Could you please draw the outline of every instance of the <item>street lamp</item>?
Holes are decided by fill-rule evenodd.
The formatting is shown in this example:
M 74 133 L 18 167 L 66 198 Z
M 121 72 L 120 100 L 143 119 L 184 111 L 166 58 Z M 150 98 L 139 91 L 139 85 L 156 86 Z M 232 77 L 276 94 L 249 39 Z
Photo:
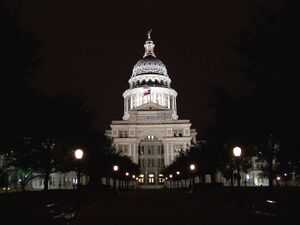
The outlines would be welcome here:
M 116 178 L 114 175 L 113 185 L 115 193 L 116 192 L 117 192 Z M 119 169 L 118 165 L 114 165 L 113 167 L 113 171 L 116 173 Z
M 77 172 L 77 188 L 78 190 L 81 182 L 80 179 L 81 172 L 79 164 L 78 166 L 79 161 L 83 158 L 84 153 L 83 150 L 79 149 L 76 149 L 74 152 L 75 159 L 76 159 L 78 163 L 77 162 L 77 166 L 76 170 L 77 168 L 76 174 Z
M 78 210 L 80 209 L 80 197 L 81 199 L 80 192 L 80 183 L 81 183 L 80 179 L 81 173 L 81 169 L 79 163 L 82 159 L 84 154 L 83 150 L 79 149 L 77 149 L 74 151 L 74 155 L 77 163 L 76 167 L 77 181 L 77 191 L 73 193 L 77 193 L 75 197 L 75 209 Z
M 196 166 L 194 164 L 190 164 L 190 166 L 189 167 L 192 172 L 196 169 Z
M 240 173 L 240 166 L 239 164 L 241 153 L 242 152 L 240 147 L 234 147 L 233 149 L 233 153 L 236 159 L 237 172 L 238 186 L 239 188 L 240 186 L 240 182 L 241 178 Z
M 194 172 L 196 169 L 196 168 L 195 164 L 191 164 L 190 163 L 189 168 L 192 174 L 190 181 L 191 188 L 193 188 L 194 184 Z
M 180 185 L 179 186 L 180 181 L 179 183 L 179 179 L 178 177 L 177 182 L 175 180 L 175 182 L 177 186 L 178 189 Z M 176 171 L 176 175 L 179 176 L 180 175 L 180 171 Z

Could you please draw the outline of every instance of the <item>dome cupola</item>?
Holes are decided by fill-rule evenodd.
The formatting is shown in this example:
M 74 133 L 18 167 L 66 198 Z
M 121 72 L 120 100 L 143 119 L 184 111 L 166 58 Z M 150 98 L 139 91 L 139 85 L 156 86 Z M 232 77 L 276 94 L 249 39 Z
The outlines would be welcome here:
M 154 51 L 154 47 L 155 47 L 154 43 L 151 39 L 151 31 L 152 30 L 148 31 L 147 37 L 148 37 L 144 45 L 145 48 L 145 52 L 143 58 L 136 63 L 133 69 L 132 76 L 130 77 L 133 77 L 146 74 L 153 74 L 160 75 L 168 77 L 166 66 L 163 64 L 161 60 L 157 59 L 155 54 Z

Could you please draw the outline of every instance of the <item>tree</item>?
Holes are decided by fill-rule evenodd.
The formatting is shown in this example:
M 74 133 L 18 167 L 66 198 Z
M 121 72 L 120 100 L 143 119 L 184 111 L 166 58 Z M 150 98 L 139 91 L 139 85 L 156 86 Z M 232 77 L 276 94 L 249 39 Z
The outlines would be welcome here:
M 0 39 L 0 96 L 1 108 L 0 115 L 1 133 L 4 131 L 9 133 L 18 133 L 25 132 L 30 126 L 31 111 L 34 106 L 31 101 L 34 93 L 30 87 L 30 81 L 38 66 L 40 57 L 39 52 L 39 44 L 32 34 L 25 29 L 18 20 L 17 16 L 12 14 L 9 10 L 6 9 L 2 2 L 0 4 L 0 28 L 1 32 Z
M 298 43 L 299 35 L 295 27 L 299 18 L 297 10 L 298 2 L 293 2 L 279 1 L 280 5 L 279 10 L 275 7 L 271 7 L 265 4 L 261 7 L 257 17 L 253 21 L 253 26 L 241 32 L 239 41 L 232 46 L 230 51 L 231 55 L 227 61 L 229 72 L 231 76 L 245 76 L 252 91 L 250 94 L 236 97 L 230 96 L 222 90 L 215 88 L 216 126 L 213 132 L 217 143 L 221 151 L 223 145 L 227 145 L 238 144 L 244 146 L 253 156 L 261 153 L 260 157 L 264 155 L 264 160 L 268 162 L 268 168 L 266 172 L 269 177 L 269 183 L 272 187 L 275 170 L 274 160 L 280 161 L 281 165 L 285 164 L 299 158 L 299 152 L 295 150 L 297 143 L 297 137 L 292 128 L 298 120 L 294 102 L 297 88 L 294 74 L 298 74 L 299 68 L 296 59 L 300 49 Z M 237 59 L 235 61 L 231 60 L 233 58 Z

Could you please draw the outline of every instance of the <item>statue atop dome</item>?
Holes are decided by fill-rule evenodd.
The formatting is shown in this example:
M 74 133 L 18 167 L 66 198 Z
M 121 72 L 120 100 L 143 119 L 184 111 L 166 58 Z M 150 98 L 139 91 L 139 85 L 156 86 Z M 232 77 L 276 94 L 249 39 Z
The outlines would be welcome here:
M 148 40 L 149 39 L 151 39 L 151 35 L 152 29 L 150 29 L 147 33 Z

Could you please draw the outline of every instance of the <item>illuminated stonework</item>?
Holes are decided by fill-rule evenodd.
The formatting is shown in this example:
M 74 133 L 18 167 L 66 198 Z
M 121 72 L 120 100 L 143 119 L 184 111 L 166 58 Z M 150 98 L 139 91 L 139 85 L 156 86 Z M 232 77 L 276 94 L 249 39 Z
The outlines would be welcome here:
M 165 66 L 161 61 L 162 60 L 157 59 L 154 53 L 154 44 L 151 38 L 149 33 L 148 38 L 144 45 L 145 51 L 144 58 L 138 61 L 134 67 L 132 75 L 128 82 L 129 82 L 129 88 L 123 93 L 124 101 L 124 111 L 123 120 L 131 120 L 130 118 L 129 111 L 137 108 L 143 105 L 151 102 L 164 107 L 171 110 L 172 114 L 172 119 L 178 119 L 176 102 L 177 92 L 170 87 L 171 81 L 167 73 L 167 70 Z M 150 89 L 150 93 L 147 95 L 145 95 L 145 86 Z
M 168 77 L 167 70 L 165 66 L 162 62 L 162 61 L 154 57 L 147 57 L 138 61 L 135 65 L 133 69 L 132 77 L 145 74 L 155 74 L 164 76 Z
M 106 135 L 112 138 L 115 146 L 117 150 L 120 154 L 129 156 L 133 162 L 139 164 L 141 173 L 137 178 L 142 186 L 140 187 L 162 187 L 164 180 L 160 172 L 164 167 L 172 163 L 172 162 L 180 152 L 185 151 L 196 141 L 196 131 L 191 128 L 191 124 L 189 120 L 178 120 L 176 100 L 177 98 L 177 92 L 171 88 L 171 80 L 168 75 L 165 65 L 158 59 L 154 53 L 154 44 L 150 36 L 150 32 L 148 32 L 148 37 L 144 45 L 145 51 L 143 58 L 137 62 L 133 69 L 133 73 L 129 81 L 129 88 L 123 93 L 124 103 L 124 109 L 123 120 L 113 120 L 110 126 L 111 130 L 106 130 Z

